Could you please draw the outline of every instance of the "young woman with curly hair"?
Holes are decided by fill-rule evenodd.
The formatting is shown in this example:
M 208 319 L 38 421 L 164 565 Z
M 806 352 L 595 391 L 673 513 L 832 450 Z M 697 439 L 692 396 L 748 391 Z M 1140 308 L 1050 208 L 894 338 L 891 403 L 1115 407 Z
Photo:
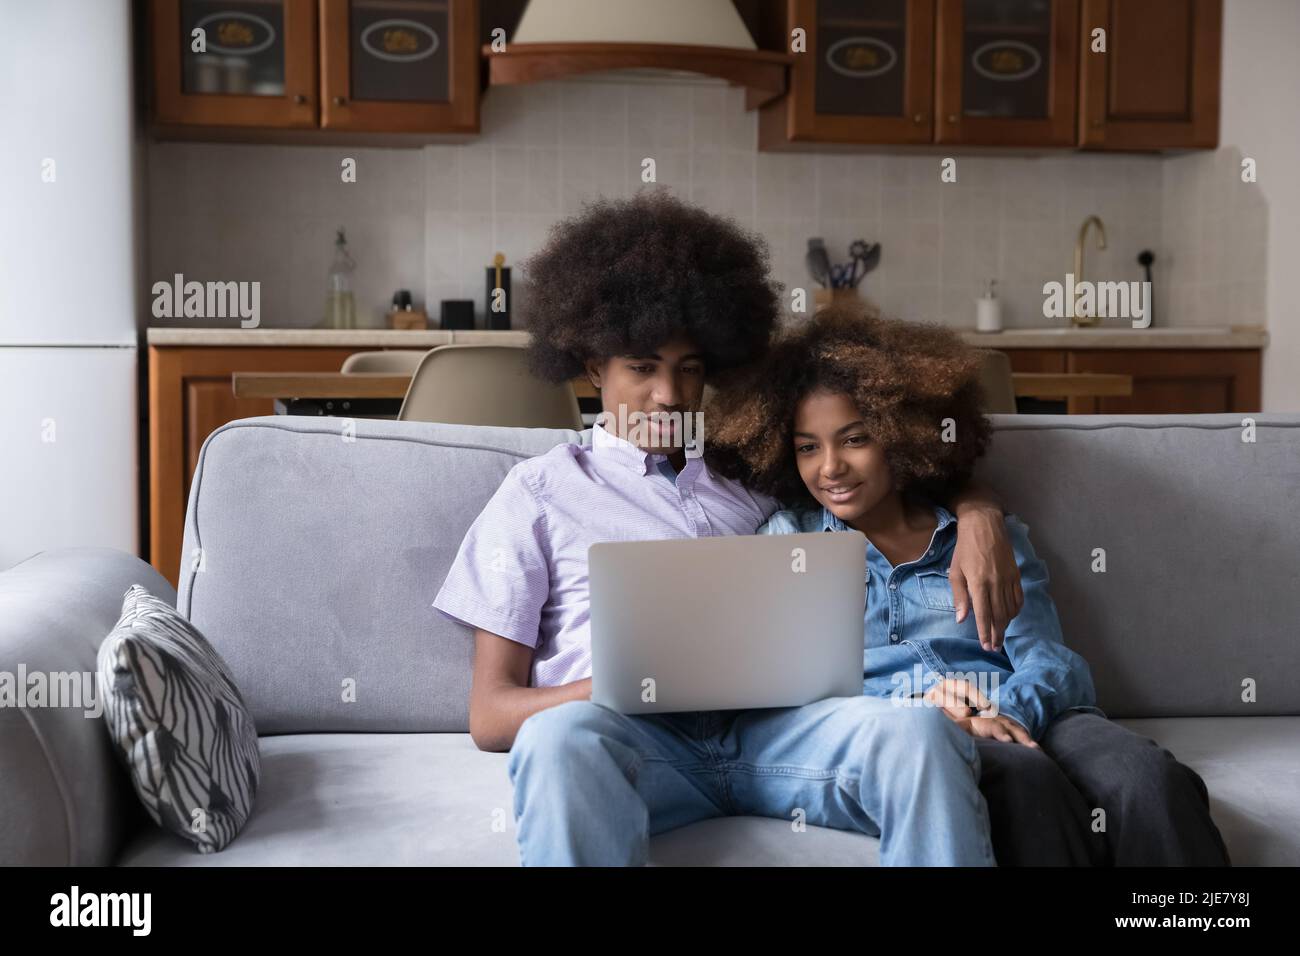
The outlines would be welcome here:
M 761 360 L 777 322 L 779 286 L 770 280 L 764 242 L 738 226 L 658 191 L 598 204 L 555 227 L 545 247 L 526 264 L 530 287 L 528 312 L 533 370 L 553 382 L 586 373 L 601 392 L 603 412 L 588 444 L 565 444 L 514 466 L 467 533 L 434 605 L 476 631 L 469 715 L 471 736 L 482 750 L 509 750 L 521 860 L 527 865 L 620 865 L 646 862 L 649 835 L 722 814 L 789 818 L 793 807 L 805 808 L 809 823 L 881 836 L 880 859 L 886 865 L 992 865 L 988 817 L 976 783 L 976 753 L 970 738 L 934 710 L 905 712 L 873 697 L 832 698 L 798 708 L 627 716 L 592 703 L 587 550 L 592 542 L 752 534 L 777 507 L 777 501 L 718 474 L 686 450 L 670 416 L 698 412 L 706 378 Z M 967 492 L 966 559 L 952 566 L 977 584 L 971 592 L 1006 594 L 1014 585 L 1015 568 L 998 509 Z M 1000 626 L 991 609 L 1010 610 L 1010 601 L 983 600 L 980 626 L 994 633 Z M 637 436 L 624 429 L 628 411 L 653 416 L 653 426 Z M 996 573 L 1004 550 L 1011 575 Z M 811 769 L 806 775 L 782 772 L 792 764 Z M 730 756 L 702 762 L 708 753 Z
M 948 329 L 883 319 L 863 309 L 835 305 L 784 336 L 757 366 L 731 376 L 705 411 L 710 433 L 706 454 L 720 470 L 791 505 L 771 516 L 759 533 L 858 530 L 867 537 L 867 599 L 864 624 L 864 693 L 907 706 L 937 707 L 976 741 L 997 859 L 1002 865 L 1053 864 L 1224 865 L 1227 851 L 1210 815 L 1202 778 L 1153 742 L 1107 719 L 1097 707 L 1089 665 L 1064 645 L 1044 562 L 1035 555 L 1025 524 L 1012 514 L 1004 519 L 1020 571 L 1025 603 L 997 651 L 982 646 L 974 622 L 956 620 L 947 577 L 959 522 L 942 503 L 968 480 L 991 435 L 981 409 L 977 354 Z M 1105 810 L 1105 829 L 1094 829 L 1096 808 Z

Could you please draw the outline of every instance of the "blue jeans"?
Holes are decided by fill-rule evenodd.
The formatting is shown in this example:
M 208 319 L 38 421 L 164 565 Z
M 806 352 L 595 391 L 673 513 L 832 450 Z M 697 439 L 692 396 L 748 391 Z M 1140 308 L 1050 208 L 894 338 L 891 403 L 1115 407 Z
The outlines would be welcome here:
M 714 816 L 747 815 L 806 820 L 806 824 L 879 835 L 882 866 L 993 866 L 988 810 L 978 787 L 980 764 L 974 740 L 936 707 L 899 707 L 887 698 L 863 697 L 829 698 L 803 707 L 628 716 L 589 701 L 572 701 L 535 713 L 522 724 L 508 758 L 521 859 L 524 866 L 588 866 L 645 865 L 649 836 Z

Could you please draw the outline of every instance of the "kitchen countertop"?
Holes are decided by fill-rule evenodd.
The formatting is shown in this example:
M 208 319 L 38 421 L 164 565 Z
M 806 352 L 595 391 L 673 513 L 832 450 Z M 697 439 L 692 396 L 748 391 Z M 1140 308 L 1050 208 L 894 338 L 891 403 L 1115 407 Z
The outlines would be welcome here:
M 147 329 L 147 344 L 151 346 L 218 347 L 351 347 L 428 348 L 449 344 L 489 344 L 526 345 L 530 338 L 525 331 L 445 330 L 424 330 L 362 329 L 340 330 L 301 328 L 171 328 L 153 327 Z
M 147 329 L 147 345 L 163 347 L 291 347 L 428 348 L 448 344 L 481 344 L 526 345 L 530 339 L 527 331 L 354 329 L 344 330 L 294 328 L 157 328 Z M 1002 349 L 1091 349 L 1262 349 L 1268 344 L 1268 332 L 1260 326 L 1224 326 L 1220 327 L 1168 327 L 1136 329 L 1122 327 L 1007 329 L 998 333 L 978 333 L 971 329 L 956 329 L 969 345 Z

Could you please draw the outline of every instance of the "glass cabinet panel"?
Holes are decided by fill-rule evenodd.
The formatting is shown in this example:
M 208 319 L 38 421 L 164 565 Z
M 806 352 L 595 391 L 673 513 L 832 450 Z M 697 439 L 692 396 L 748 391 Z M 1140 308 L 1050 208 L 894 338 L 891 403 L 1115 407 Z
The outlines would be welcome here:
M 449 14 L 447 0 L 349 0 L 350 89 L 353 100 L 424 102 L 447 102 L 449 98 L 450 65 Z
M 905 112 L 907 16 L 907 0 L 816 0 L 817 61 L 815 87 L 815 109 L 817 113 L 864 116 L 900 116 Z
M 1046 119 L 1050 113 L 1052 26 L 1052 0 L 963 0 L 962 35 L 961 107 L 963 116 L 1026 119 Z
M 284 37 L 284 0 L 180 0 L 181 85 L 183 94 L 211 95 L 280 96 L 285 95 L 286 53 Z M 195 30 L 202 30 L 202 50 L 196 50 Z

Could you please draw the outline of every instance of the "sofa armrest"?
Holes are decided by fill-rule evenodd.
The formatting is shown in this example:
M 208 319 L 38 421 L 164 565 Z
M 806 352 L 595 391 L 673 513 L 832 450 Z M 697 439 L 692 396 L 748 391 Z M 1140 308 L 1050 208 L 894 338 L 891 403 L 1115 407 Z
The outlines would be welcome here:
M 136 582 L 174 605 L 176 591 L 152 567 L 130 554 L 107 548 L 68 548 L 40 553 L 0 574 L 0 748 L 0 865 L 107 865 L 113 863 L 125 835 L 144 815 L 103 723 L 95 675 L 98 648 L 119 618 L 124 591 Z M 46 683 L 46 700 L 34 699 L 40 682 Z

